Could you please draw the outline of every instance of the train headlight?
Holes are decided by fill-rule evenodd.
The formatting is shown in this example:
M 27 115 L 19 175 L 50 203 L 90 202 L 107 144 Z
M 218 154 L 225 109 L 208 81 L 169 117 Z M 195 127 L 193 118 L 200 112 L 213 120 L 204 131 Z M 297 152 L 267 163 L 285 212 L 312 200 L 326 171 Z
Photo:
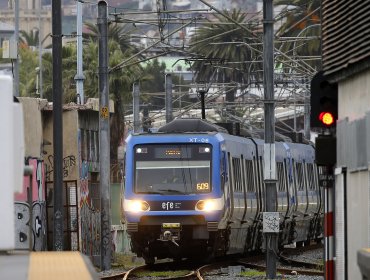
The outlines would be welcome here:
M 148 211 L 150 210 L 150 206 L 149 205 L 146 201 L 136 200 L 125 200 L 124 207 L 125 210 L 131 212 L 135 212 Z
M 195 209 L 199 211 L 203 211 L 208 212 L 217 210 L 221 210 L 222 206 L 219 199 L 208 199 L 206 200 L 199 200 L 196 204 Z

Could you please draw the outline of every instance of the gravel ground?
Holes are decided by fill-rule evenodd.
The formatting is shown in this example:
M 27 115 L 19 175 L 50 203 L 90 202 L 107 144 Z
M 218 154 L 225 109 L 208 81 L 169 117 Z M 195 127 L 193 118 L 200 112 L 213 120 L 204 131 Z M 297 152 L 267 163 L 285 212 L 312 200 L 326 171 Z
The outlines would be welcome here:
M 252 279 L 259 280 L 266 279 L 265 275 L 259 276 L 243 277 L 239 276 L 241 271 L 250 271 L 250 269 L 240 266 L 238 267 L 231 267 L 220 269 L 222 270 L 214 271 L 211 276 L 206 276 L 205 279 L 210 280 L 222 280 L 243 279 Z M 319 249 L 311 251 L 302 253 L 303 254 L 291 256 L 292 259 L 314 263 L 323 263 L 323 249 Z M 276 279 L 288 279 L 311 280 L 324 280 L 324 276 L 317 276 L 295 275 L 278 275 Z
M 261 280 L 266 279 L 265 275 L 259 276 L 243 277 L 239 275 L 243 271 L 250 271 L 250 269 L 239 266 L 232 266 L 213 271 L 204 277 L 204 279 L 209 280 L 223 280 L 244 279 L 248 279 Z M 323 263 L 323 249 L 318 249 L 311 251 L 302 253 L 302 254 L 290 257 L 301 261 Z M 278 275 L 276 279 L 287 279 L 310 280 L 324 280 L 324 277 L 320 276 L 293 275 Z M 120 273 L 128 270 L 129 269 L 118 268 L 114 268 L 108 271 L 98 272 L 101 277 Z M 147 280 L 154 280 L 163 279 L 165 278 L 149 277 L 142 277 L 136 279 Z M 138 257 L 137 266 L 143 263 Z

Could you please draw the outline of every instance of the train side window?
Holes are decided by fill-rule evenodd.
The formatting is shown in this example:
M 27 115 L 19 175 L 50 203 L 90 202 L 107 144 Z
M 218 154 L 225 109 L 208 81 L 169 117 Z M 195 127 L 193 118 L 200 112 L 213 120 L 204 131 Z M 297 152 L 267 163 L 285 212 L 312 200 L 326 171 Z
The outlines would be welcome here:
M 234 187 L 234 184 L 235 180 L 233 172 L 233 164 L 231 156 L 229 152 L 228 153 L 228 161 L 229 165 L 228 163 L 229 177 L 229 184 L 231 191 Z
M 257 192 L 258 188 L 258 187 L 260 184 L 259 170 L 258 163 L 258 159 L 254 158 L 253 163 L 253 172 L 254 188 L 254 192 Z
M 264 168 L 264 162 L 262 158 L 262 156 L 260 156 L 258 161 L 259 163 L 259 179 L 261 186 L 262 187 L 263 187 L 264 181 L 264 172 L 263 174 Z
M 240 160 L 237 158 L 232 158 L 233 168 L 234 186 L 234 190 L 237 191 L 241 191 L 241 181 L 240 174 L 241 176 L 240 169 Z
M 298 190 L 304 190 L 304 181 L 303 164 L 301 163 L 296 163 L 296 173 L 297 181 L 296 181 L 298 185 Z
M 277 180 L 278 186 L 278 190 L 280 191 L 284 191 L 285 189 L 285 174 L 284 169 L 283 162 L 277 162 L 277 170 L 278 182 Z
M 225 152 L 222 152 L 220 165 L 221 173 L 221 187 L 222 191 L 224 191 L 226 180 L 227 182 L 227 170 L 226 159 Z
M 245 160 L 245 170 L 247 190 L 249 192 L 254 192 L 254 184 L 255 186 L 253 179 L 254 172 L 253 169 L 253 162 L 250 160 Z
M 314 168 L 313 164 L 307 164 L 307 175 L 308 189 L 311 190 L 315 190 L 314 172 Z

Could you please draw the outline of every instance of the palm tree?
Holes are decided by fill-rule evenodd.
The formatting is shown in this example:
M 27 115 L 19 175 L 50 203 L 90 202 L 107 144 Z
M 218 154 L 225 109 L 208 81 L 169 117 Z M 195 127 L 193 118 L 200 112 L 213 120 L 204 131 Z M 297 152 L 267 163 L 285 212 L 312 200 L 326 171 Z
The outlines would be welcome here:
M 20 96 L 24 97 L 28 96 L 32 96 L 36 97 L 36 83 L 37 75 L 36 68 L 38 65 L 38 57 L 37 52 L 33 51 L 27 47 L 21 47 L 19 50 L 20 61 L 19 80 L 20 80 L 19 87 Z
M 212 76 L 218 82 L 223 82 L 227 84 L 234 85 L 238 83 L 247 84 L 252 81 L 261 79 L 261 75 L 262 63 L 257 62 L 262 52 L 262 48 L 261 44 L 257 44 L 260 40 L 257 33 L 256 25 L 248 21 L 246 15 L 239 11 L 233 10 L 232 12 L 224 11 L 225 14 L 239 24 L 233 24 L 226 18 L 220 15 L 215 15 L 216 19 L 213 23 L 200 27 L 196 34 L 193 35 L 190 42 L 190 52 L 195 55 L 195 61 L 193 65 L 196 72 L 197 82 L 205 81 L 209 83 Z M 231 102 L 235 101 L 236 86 L 234 90 L 229 91 L 226 95 L 226 101 Z M 217 71 L 216 79 L 214 74 Z M 244 29 L 240 25 L 244 25 Z
M 32 46 L 37 47 L 39 43 L 39 30 L 35 29 L 36 30 L 31 30 L 31 31 L 27 33 L 26 31 L 22 30 L 20 32 L 20 37 L 19 39 L 21 44 L 28 46 Z M 41 41 L 41 45 L 42 44 L 47 40 L 50 35 L 50 33 L 45 36 L 45 38 Z
M 76 87 L 74 79 L 76 72 L 76 62 L 77 52 L 75 43 L 72 43 L 62 47 L 62 82 L 63 102 L 66 103 L 72 102 L 76 102 Z M 45 53 L 43 56 L 43 87 L 44 97 L 50 101 L 52 100 L 52 63 L 52 53 Z
M 131 101 L 131 84 L 135 81 L 142 75 L 142 69 L 139 63 L 127 67 L 121 68 L 109 73 L 109 88 L 110 96 L 114 102 L 115 113 L 111 120 L 111 159 L 117 159 L 117 147 L 122 143 L 124 134 L 124 117 L 123 104 Z M 98 93 L 98 78 L 97 74 L 98 64 L 98 46 L 97 44 L 99 31 L 94 24 L 87 23 L 86 26 L 90 32 L 83 35 L 88 41 L 84 49 L 84 61 L 89 61 L 89 68 L 84 71 L 85 76 L 89 83 L 86 83 L 85 91 L 87 97 L 95 97 Z M 109 67 L 112 68 L 135 53 L 136 49 L 129 43 L 129 38 L 125 24 L 120 26 L 114 24 L 109 26 L 108 31 L 109 43 L 108 41 L 109 59 Z M 134 59 L 130 62 L 138 61 L 138 59 Z
M 137 52 L 137 48 L 133 45 L 130 42 L 130 38 L 131 30 L 125 25 L 114 23 L 108 26 L 108 34 L 109 40 L 111 40 L 116 41 L 119 45 L 123 53 L 133 53 Z M 94 24 L 90 22 L 86 22 L 85 25 L 88 31 L 88 32 L 83 34 L 84 39 L 90 39 L 94 41 L 98 41 L 98 33 L 99 35 L 98 27 Z
M 286 7 L 278 17 L 276 21 L 282 21 L 283 23 L 276 33 L 277 37 L 282 37 L 297 38 L 297 40 L 290 40 L 286 42 L 281 42 L 278 46 L 281 52 L 282 52 L 293 58 L 297 58 L 315 56 L 313 57 L 321 56 L 321 39 L 320 11 L 321 5 L 320 0 L 313 0 L 309 1 L 305 0 L 275 0 L 273 5 L 286 5 Z M 317 70 L 321 69 L 321 59 L 316 59 L 312 60 L 308 60 L 306 63 Z M 305 38 L 309 37 L 309 39 L 299 40 L 299 38 Z M 280 59 L 284 61 L 284 58 L 278 58 Z

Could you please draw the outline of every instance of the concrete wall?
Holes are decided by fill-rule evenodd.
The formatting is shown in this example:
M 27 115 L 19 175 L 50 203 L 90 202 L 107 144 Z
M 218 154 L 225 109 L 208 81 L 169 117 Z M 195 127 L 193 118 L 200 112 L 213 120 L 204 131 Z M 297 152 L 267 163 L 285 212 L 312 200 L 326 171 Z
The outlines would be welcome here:
M 63 180 L 79 180 L 78 163 L 78 140 L 77 136 L 78 126 L 78 112 L 75 110 L 71 111 L 63 111 Z M 46 168 L 46 181 L 53 181 L 53 162 L 54 158 L 53 145 L 53 119 L 52 112 L 45 112 L 44 139 L 51 143 L 51 145 L 45 146 L 45 152 L 44 157 Z
M 45 190 L 45 171 L 43 157 L 43 126 L 42 109 L 47 105 L 47 101 L 39 99 L 22 97 L 24 98 L 18 98 L 22 105 L 24 120 L 25 152 L 25 164 L 31 166 L 33 169 L 32 177 L 28 176 L 24 176 L 23 183 L 23 187 L 21 191 L 14 194 L 15 230 L 16 249 L 30 249 L 40 251 L 46 249 L 46 213 Z M 28 196 L 31 192 L 31 197 Z
M 345 216 L 347 223 L 347 248 L 343 248 L 344 252 L 336 251 L 340 258 L 347 253 L 348 257 L 348 279 L 361 279 L 361 274 L 357 264 L 357 250 L 370 246 L 370 198 L 369 165 L 370 159 L 369 155 L 370 147 L 370 120 L 369 116 L 370 108 L 370 70 L 354 76 L 344 81 L 339 82 L 338 87 L 338 103 L 339 122 L 337 128 L 337 163 L 339 167 L 347 167 L 346 190 L 342 184 L 337 184 L 335 188 L 343 188 L 347 201 L 347 205 L 336 205 L 342 207 L 346 206 L 347 212 Z M 343 203 L 341 199 L 337 199 L 336 204 Z M 337 234 L 342 235 L 344 233 L 337 230 Z M 339 279 L 344 279 L 342 274 Z
M 370 70 L 369 70 L 350 78 L 345 81 L 339 83 L 338 88 L 338 101 L 339 99 L 338 110 L 339 120 L 342 120 L 347 117 L 349 118 L 349 122 L 364 117 L 366 112 L 370 111 Z
M 36 157 L 38 158 L 42 156 L 42 145 L 43 141 L 42 120 L 41 109 L 47 104 L 46 100 L 24 97 L 20 97 L 19 100 L 22 104 L 24 117 L 24 124 L 25 146 L 25 157 Z

